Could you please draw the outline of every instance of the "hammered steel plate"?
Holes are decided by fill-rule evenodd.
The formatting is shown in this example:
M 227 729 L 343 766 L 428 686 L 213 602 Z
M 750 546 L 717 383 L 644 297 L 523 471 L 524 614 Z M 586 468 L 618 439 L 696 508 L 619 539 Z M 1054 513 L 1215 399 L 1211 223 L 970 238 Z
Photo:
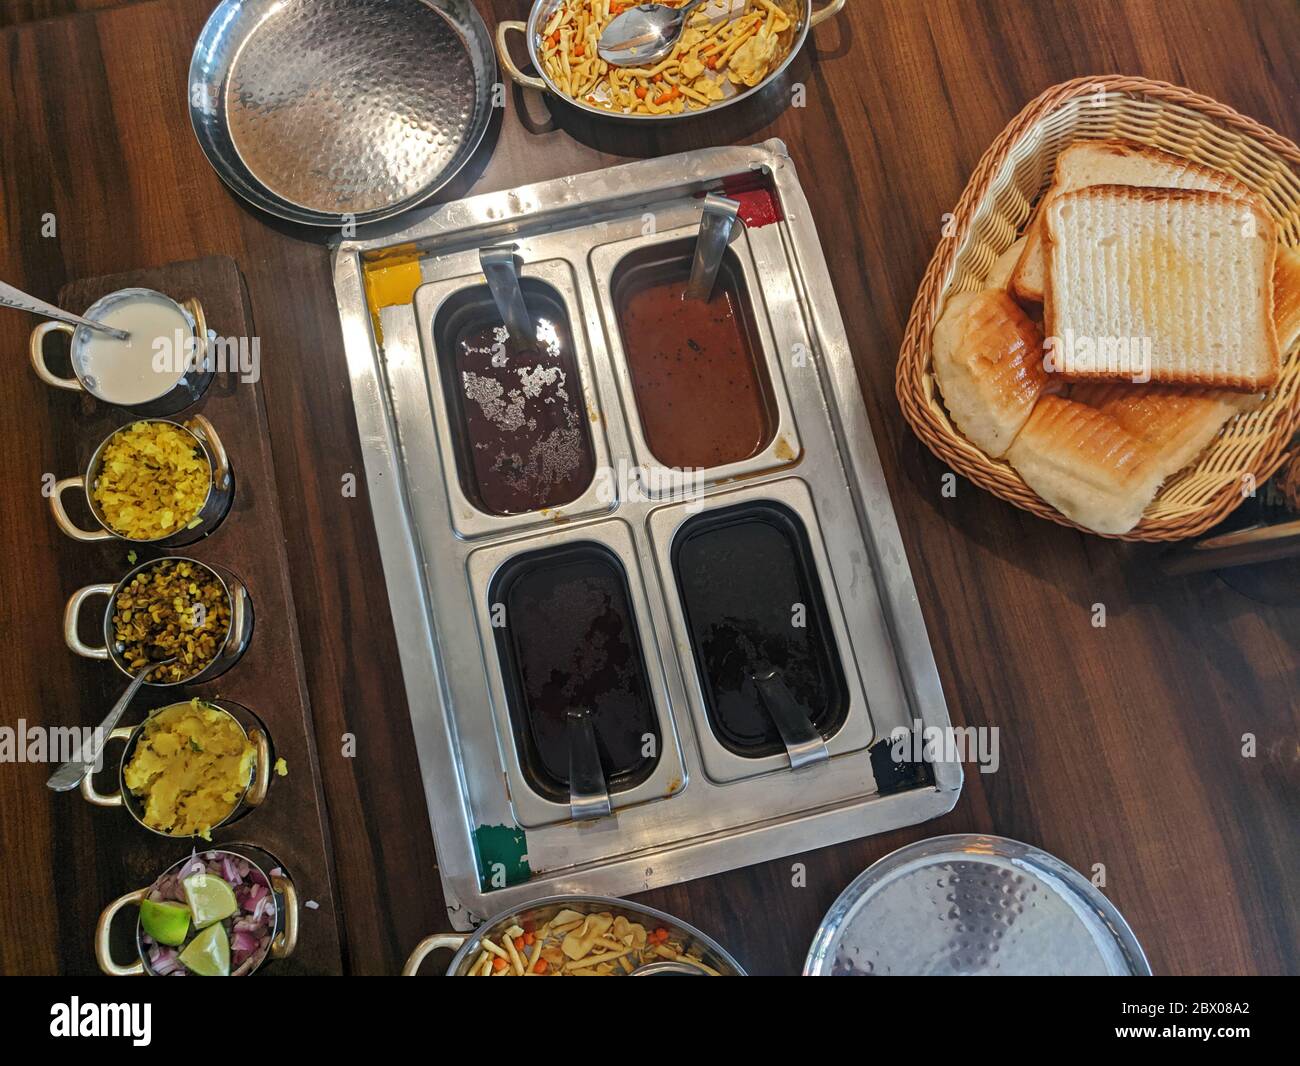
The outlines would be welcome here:
M 1137 940 L 1118 910 L 1080 873 L 1041 849 L 1002 837 L 951 834 L 902 847 L 871 866 L 844 891 L 824 918 L 807 958 L 804 975 L 940 975 L 1099 976 L 1150 975 L 1150 967 Z
M 235 191 L 259 208 L 284 218 L 313 225 L 373 222 L 396 215 L 428 198 L 455 175 L 480 143 L 489 121 L 496 62 L 488 31 L 470 0 L 225 0 L 213 12 L 198 41 L 190 67 L 190 114 L 198 140 L 214 169 Z

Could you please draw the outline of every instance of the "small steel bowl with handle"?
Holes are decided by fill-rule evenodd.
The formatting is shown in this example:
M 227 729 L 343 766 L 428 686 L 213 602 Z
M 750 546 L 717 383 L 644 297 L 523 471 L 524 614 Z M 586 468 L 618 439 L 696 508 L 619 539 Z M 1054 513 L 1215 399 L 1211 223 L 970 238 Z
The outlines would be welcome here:
M 711 113 L 762 93 L 777 82 L 803 46 L 811 29 L 837 14 L 844 6 L 845 0 L 832 0 L 814 11 L 814 0 L 776 0 L 791 17 L 791 26 L 780 37 L 781 58 L 758 83 L 751 87 L 737 87 L 726 81 L 724 91 L 738 90 L 706 107 L 663 115 L 621 112 L 604 108 L 576 98 L 563 90 L 547 72 L 541 58 L 542 32 L 563 0 L 535 0 L 527 21 L 505 20 L 497 24 L 497 50 L 499 61 L 511 80 L 520 86 L 558 97 L 578 109 L 601 117 L 618 121 L 664 121 L 689 118 Z M 509 36 L 511 32 L 523 33 L 531 65 L 539 76 L 531 76 L 520 70 L 509 53 Z
M 265 945 L 236 969 L 231 976 L 250 976 L 270 960 L 288 958 L 296 948 L 299 928 L 299 904 L 295 884 L 272 854 L 257 846 L 236 843 L 188 855 L 172 864 L 149 886 L 123 894 L 105 907 L 97 923 L 95 934 L 95 955 L 101 971 L 108 976 L 159 976 L 149 963 L 149 947 L 143 927 L 137 917 L 134 941 L 137 958 L 125 966 L 114 960 L 112 950 L 112 927 L 117 914 L 127 907 L 138 906 L 159 888 L 165 879 L 180 872 L 197 858 L 203 862 L 220 861 L 224 856 L 243 861 L 251 868 L 248 877 L 269 887 L 274 910 L 274 921 Z
M 215 830 L 228 825 L 261 805 L 266 799 L 270 789 L 274 756 L 267 730 L 253 712 L 239 704 L 224 699 L 205 699 L 200 702 L 225 714 L 254 746 L 255 760 L 249 779 L 242 787 L 229 813 L 209 828 Z M 144 801 L 129 789 L 126 782 L 126 770 L 144 734 L 146 725 L 154 716 L 184 703 L 159 707 L 136 726 L 120 726 L 110 732 L 105 742 L 125 741 L 117 773 L 118 789 L 111 793 L 101 793 L 94 787 L 94 773 L 88 773 L 82 778 L 80 793 L 87 802 L 100 807 L 125 807 L 135 821 L 150 832 L 169 838 L 179 836 L 151 826 L 145 820 Z M 251 728 L 245 726 L 244 718 L 256 722 Z
M 188 334 L 184 339 L 184 367 L 167 391 L 153 399 L 138 404 L 123 404 L 101 394 L 94 382 L 83 375 L 77 356 L 80 347 L 88 343 L 95 331 L 89 327 L 51 320 L 44 321 L 33 329 L 29 342 L 29 353 L 36 375 L 49 386 L 63 390 L 86 393 L 101 401 L 145 417 L 164 417 L 173 415 L 196 403 L 206 391 L 214 376 L 206 318 L 201 303 L 194 296 L 178 302 L 163 294 L 146 288 L 128 288 L 111 293 L 97 300 L 85 313 L 84 318 L 96 320 L 117 303 L 134 299 L 159 300 L 174 308 L 186 322 Z M 49 369 L 45 355 L 45 340 L 53 332 L 66 333 L 70 339 L 72 377 L 61 377 Z
M 130 543 L 172 548 L 192 543 L 211 533 L 229 511 L 234 497 L 234 482 L 230 462 L 224 446 L 210 421 L 204 415 L 194 415 L 184 424 L 160 418 L 140 420 L 168 424 L 192 439 L 197 450 L 201 451 L 208 464 L 210 474 L 208 492 L 197 514 L 175 532 L 148 539 L 128 537 L 112 528 L 94 497 L 94 492 L 101 475 L 104 452 L 117 435 L 136 423 L 115 430 L 103 440 L 92 455 L 85 474 L 58 480 L 49 498 L 51 511 L 59 529 L 72 539 L 85 543 L 116 539 Z M 63 502 L 64 492 L 79 488 L 84 494 L 87 506 L 100 528 L 96 530 L 81 529 L 69 516 Z
M 137 670 L 126 659 L 115 637 L 113 619 L 117 599 L 139 573 L 165 563 L 188 563 L 210 573 L 223 587 L 230 610 L 230 621 L 225 635 L 215 655 L 204 668 L 192 675 L 176 681 L 144 681 L 145 685 L 159 688 L 200 683 L 216 677 L 232 667 L 242 656 L 250 643 L 254 624 L 254 615 L 251 597 L 244 583 L 233 572 L 215 563 L 206 563 L 184 556 L 167 556 L 137 565 L 115 584 L 108 583 L 85 586 L 72 594 L 65 608 L 64 623 L 65 641 L 70 650 L 85 658 L 109 660 L 127 677 L 134 679 Z M 79 635 L 81 611 L 87 600 L 101 596 L 107 599 L 102 621 L 103 645 L 88 645 Z
M 456 952 L 445 972 L 446 976 L 465 976 L 478 958 L 485 938 L 499 939 L 505 929 L 513 925 L 540 928 L 562 910 L 570 910 L 583 914 L 607 912 L 645 926 L 666 929 L 670 940 L 679 941 L 685 950 L 698 956 L 701 962 L 721 976 L 747 976 L 738 962 L 712 938 L 692 926 L 658 910 L 631 901 L 595 895 L 545 897 L 499 914 L 485 922 L 473 933 L 451 933 L 431 935 L 419 943 L 403 967 L 403 976 L 417 976 L 422 962 L 434 951 L 445 949 Z M 670 969 L 655 962 L 646 965 L 644 975 L 685 975 L 688 963 L 675 963 Z

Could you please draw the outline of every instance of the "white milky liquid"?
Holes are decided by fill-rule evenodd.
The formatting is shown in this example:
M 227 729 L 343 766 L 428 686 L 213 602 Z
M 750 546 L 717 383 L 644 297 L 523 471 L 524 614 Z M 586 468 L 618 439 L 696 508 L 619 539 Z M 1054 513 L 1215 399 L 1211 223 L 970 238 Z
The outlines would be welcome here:
M 107 402 L 123 405 L 141 404 L 164 396 L 184 373 L 187 354 L 185 343 L 192 335 L 189 323 L 177 307 L 157 297 L 140 295 L 121 299 L 90 318 L 131 333 L 130 341 L 121 341 L 99 331 L 80 328 L 72 356 L 80 376 L 94 394 Z

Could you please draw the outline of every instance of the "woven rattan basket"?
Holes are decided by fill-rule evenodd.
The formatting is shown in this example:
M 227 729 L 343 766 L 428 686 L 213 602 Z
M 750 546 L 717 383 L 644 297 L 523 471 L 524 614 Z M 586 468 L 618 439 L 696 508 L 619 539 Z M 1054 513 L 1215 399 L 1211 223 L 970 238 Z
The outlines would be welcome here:
M 1034 205 L 1049 184 L 1058 154 L 1075 139 L 1120 137 L 1213 166 L 1241 180 L 1259 195 L 1278 223 L 1281 243 L 1300 247 L 1300 148 L 1272 130 L 1207 97 L 1170 84 L 1129 77 L 1103 76 L 1078 79 L 1053 87 L 1029 104 L 1003 131 L 981 159 L 959 201 L 950 226 L 923 278 L 909 321 L 897 366 L 896 391 L 905 418 L 931 451 L 959 474 L 1021 508 L 1061 524 L 1080 528 L 1041 499 L 1006 462 L 991 459 L 962 436 L 951 423 L 934 380 L 931 356 L 931 332 L 950 293 L 981 290 L 993 262 L 1021 233 Z M 1119 539 L 1145 541 L 1175 540 L 1197 535 L 1217 524 L 1277 469 L 1300 422 L 1300 345 L 1283 354 L 1281 379 L 1261 407 L 1230 422 L 1192 465 L 1168 479 L 1135 528 Z

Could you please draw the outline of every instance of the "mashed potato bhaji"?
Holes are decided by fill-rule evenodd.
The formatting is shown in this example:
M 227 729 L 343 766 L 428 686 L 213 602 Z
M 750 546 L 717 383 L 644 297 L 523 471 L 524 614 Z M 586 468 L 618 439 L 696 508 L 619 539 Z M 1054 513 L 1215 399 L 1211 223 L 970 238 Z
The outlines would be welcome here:
M 141 800 L 144 824 L 168 835 L 210 837 L 210 830 L 232 814 L 252 779 L 256 749 L 237 722 L 223 709 L 196 699 L 162 708 L 148 719 L 123 775 L 126 787 Z

